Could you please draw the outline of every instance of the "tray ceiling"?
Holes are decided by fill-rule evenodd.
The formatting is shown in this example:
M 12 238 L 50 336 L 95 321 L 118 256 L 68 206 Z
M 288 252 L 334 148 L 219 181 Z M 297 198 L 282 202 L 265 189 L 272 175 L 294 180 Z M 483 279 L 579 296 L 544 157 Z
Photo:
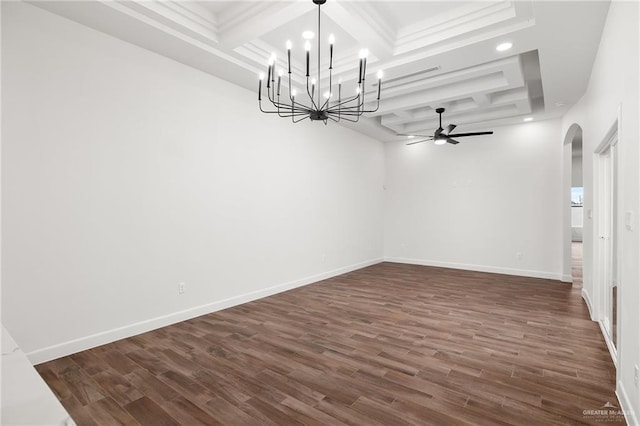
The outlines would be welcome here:
M 536 120 L 559 117 L 581 97 L 587 84 L 609 5 L 607 1 L 473 1 L 469 2 L 395 1 L 359 1 L 329 0 L 322 8 L 322 41 L 325 45 L 328 34 L 335 33 L 334 75 L 342 78 L 346 87 L 354 82 L 358 67 L 357 52 L 365 46 L 369 51 L 367 92 L 376 92 L 374 73 L 381 68 L 385 73 L 380 110 L 362 122 L 348 126 L 384 141 L 404 140 L 395 133 L 420 133 L 432 131 L 437 125 L 436 107 L 447 107 L 446 118 L 465 130 L 522 122 L 524 117 L 533 116 Z M 266 60 L 275 51 L 279 64 L 284 67 L 286 39 L 293 41 L 293 73 L 301 76 L 304 58 L 302 31 L 317 31 L 317 7 L 310 1 L 107 1 L 87 0 L 80 2 L 35 1 L 30 3 L 250 89 L 257 90 L 257 74 L 266 70 Z M 513 43 L 512 49 L 499 53 L 494 47 L 503 42 Z M 296 78 L 294 85 L 302 86 L 303 80 Z

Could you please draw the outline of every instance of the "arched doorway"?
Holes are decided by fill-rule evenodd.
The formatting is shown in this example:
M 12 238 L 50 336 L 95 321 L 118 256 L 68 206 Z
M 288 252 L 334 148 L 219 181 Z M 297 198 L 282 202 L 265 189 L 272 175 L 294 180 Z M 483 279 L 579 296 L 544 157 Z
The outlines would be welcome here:
M 563 273 L 565 281 L 571 281 L 576 288 L 582 288 L 583 278 L 583 234 L 584 214 L 583 199 L 584 195 L 583 174 L 582 128 L 574 123 L 569 127 L 564 140 L 564 153 L 565 175 L 563 189 Z M 586 304 L 590 305 L 588 299 Z

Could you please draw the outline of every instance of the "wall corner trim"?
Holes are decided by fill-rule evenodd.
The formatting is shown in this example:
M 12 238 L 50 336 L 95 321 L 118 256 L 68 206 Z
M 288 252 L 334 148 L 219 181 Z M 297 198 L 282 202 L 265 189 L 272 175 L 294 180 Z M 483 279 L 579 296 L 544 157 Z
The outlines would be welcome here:
M 582 297 L 586 304 L 589 312 L 590 320 L 595 321 L 593 314 L 592 305 L 590 297 L 588 292 L 583 286 L 581 293 Z
M 639 420 L 633 408 L 633 404 L 629 398 L 623 383 L 620 379 L 615 393 L 621 406 L 620 408 L 629 426 L 640 426 Z
M 345 266 L 329 271 L 262 289 L 180 311 L 94 334 L 32 351 L 26 354 L 31 363 L 35 365 L 102 345 L 167 326 L 203 315 L 218 311 L 314 283 L 383 262 L 383 258 L 374 258 L 369 260 Z

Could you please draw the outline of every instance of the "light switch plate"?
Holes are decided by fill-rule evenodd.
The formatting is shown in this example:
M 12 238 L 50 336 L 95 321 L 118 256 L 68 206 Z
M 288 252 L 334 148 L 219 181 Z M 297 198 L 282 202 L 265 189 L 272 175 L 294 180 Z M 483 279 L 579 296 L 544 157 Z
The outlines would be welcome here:
M 626 211 L 625 214 L 625 228 L 630 231 L 633 231 L 633 221 L 634 215 L 632 211 Z

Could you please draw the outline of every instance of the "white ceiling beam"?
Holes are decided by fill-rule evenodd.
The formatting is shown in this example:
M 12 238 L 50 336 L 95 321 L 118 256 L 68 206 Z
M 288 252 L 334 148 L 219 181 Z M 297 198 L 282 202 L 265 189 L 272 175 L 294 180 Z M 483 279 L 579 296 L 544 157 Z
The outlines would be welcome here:
M 508 82 L 501 73 L 493 73 L 471 80 L 464 81 L 456 84 L 440 86 L 406 95 L 389 99 L 388 98 L 381 100 L 379 110 L 371 115 L 383 115 L 397 112 L 402 110 L 413 109 L 429 105 L 435 102 L 443 102 L 462 99 L 469 96 L 472 93 L 503 90 L 509 88 Z
M 220 24 L 220 31 L 219 35 L 220 41 L 227 49 L 234 49 L 246 43 L 247 41 L 254 40 L 280 26 L 309 12 L 310 8 L 309 4 L 300 2 L 283 3 L 281 2 L 246 2 L 243 9 L 237 9 L 233 17 L 226 19 L 224 25 Z
M 392 56 L 395 39 L 395 32 L 374 6 L 370 3 L 358 2 L 346 2 L 342 3 L 334 2 L 328 2 L 323 9 L 327 16 L 339 25 L 355 39 L 362 42 L 362 47 L 367 49 L 380 60 L 388 59 Z
M 433 76 L 428 76 L 418 79 L 413 77 L 406 79 L 399 77 L 395 78 L 393 82 L 384 85 L 384 90 L 385 98 L 389 98 L 414 93 L 418 91 L 446 85 L 451 85 L 480 78 L 493 73 L 504 73 L 509 87 L 513 87 L 522 86 L 522 77 L 517 78 L 517 73 L 522 73 L 522 69 L 517 57 L 511 57 L 463 69 Z M 479 89 L 474 92 L 480 92 Z
M 488 110 L 479 110 L 474 114 L 465 113 L 464 115 L 456 114 L 455 109 L 448 109 L 443 116 L 443 124 L 454 123 L 459 127 L 464 124 L 482 123 L 487 120 L 506 117 L 507 116 L 515 116 L 521 114 L 516 105 L 511 104 Z M 436 118 L 403 126 L 396 127 L 396 132 L 403 134 L 412 134 L 433 132 L 438 127 L 438 116 L 434 114 Z M 458 128 L 457 131 L 463 132 Z
M 529 92 L 527 87 L 520 88 L 497 92 L 499 94 L 483 93 L 472 94 L 471 98 L 481 97 L 487 99 L 489 103 L 479 108 L 474 102 L 470 103 L 458 103 L 452 107 L 447 107 L 447 111 L 448 115 L 455 115 L 459 113 L 484 109 L 484 110 L 509 105 L 515 105 L 520 113 L 524 114 L 532 112 Z M 405 118 L 401 114 L 395 113 L 381 117 L 381 124 L 386 127 L 395 128 L 417 121 L 438 121 L 432 117 L 432 111 L 419 111 Z M 434 101 L 433 105 L 440 106 L 447 102 L 444 100 Z
M 476 94 L 472 96 L 472 97 L 477 106 L 477 107 L 482 108 L 487 106 L 490 105 L 490 99 L 488 95 L 489 94 Z
M 442 16 L 432 17 L 405 27 L 399 30 L 397 44 L 395 51 L 396 55 L 405 53 L 464 35 L 479 31 L 516 18 L 516 13 L 511 1 L 499 1 L 491 4 L 483 2 L 474 2 L 455 9 Z

